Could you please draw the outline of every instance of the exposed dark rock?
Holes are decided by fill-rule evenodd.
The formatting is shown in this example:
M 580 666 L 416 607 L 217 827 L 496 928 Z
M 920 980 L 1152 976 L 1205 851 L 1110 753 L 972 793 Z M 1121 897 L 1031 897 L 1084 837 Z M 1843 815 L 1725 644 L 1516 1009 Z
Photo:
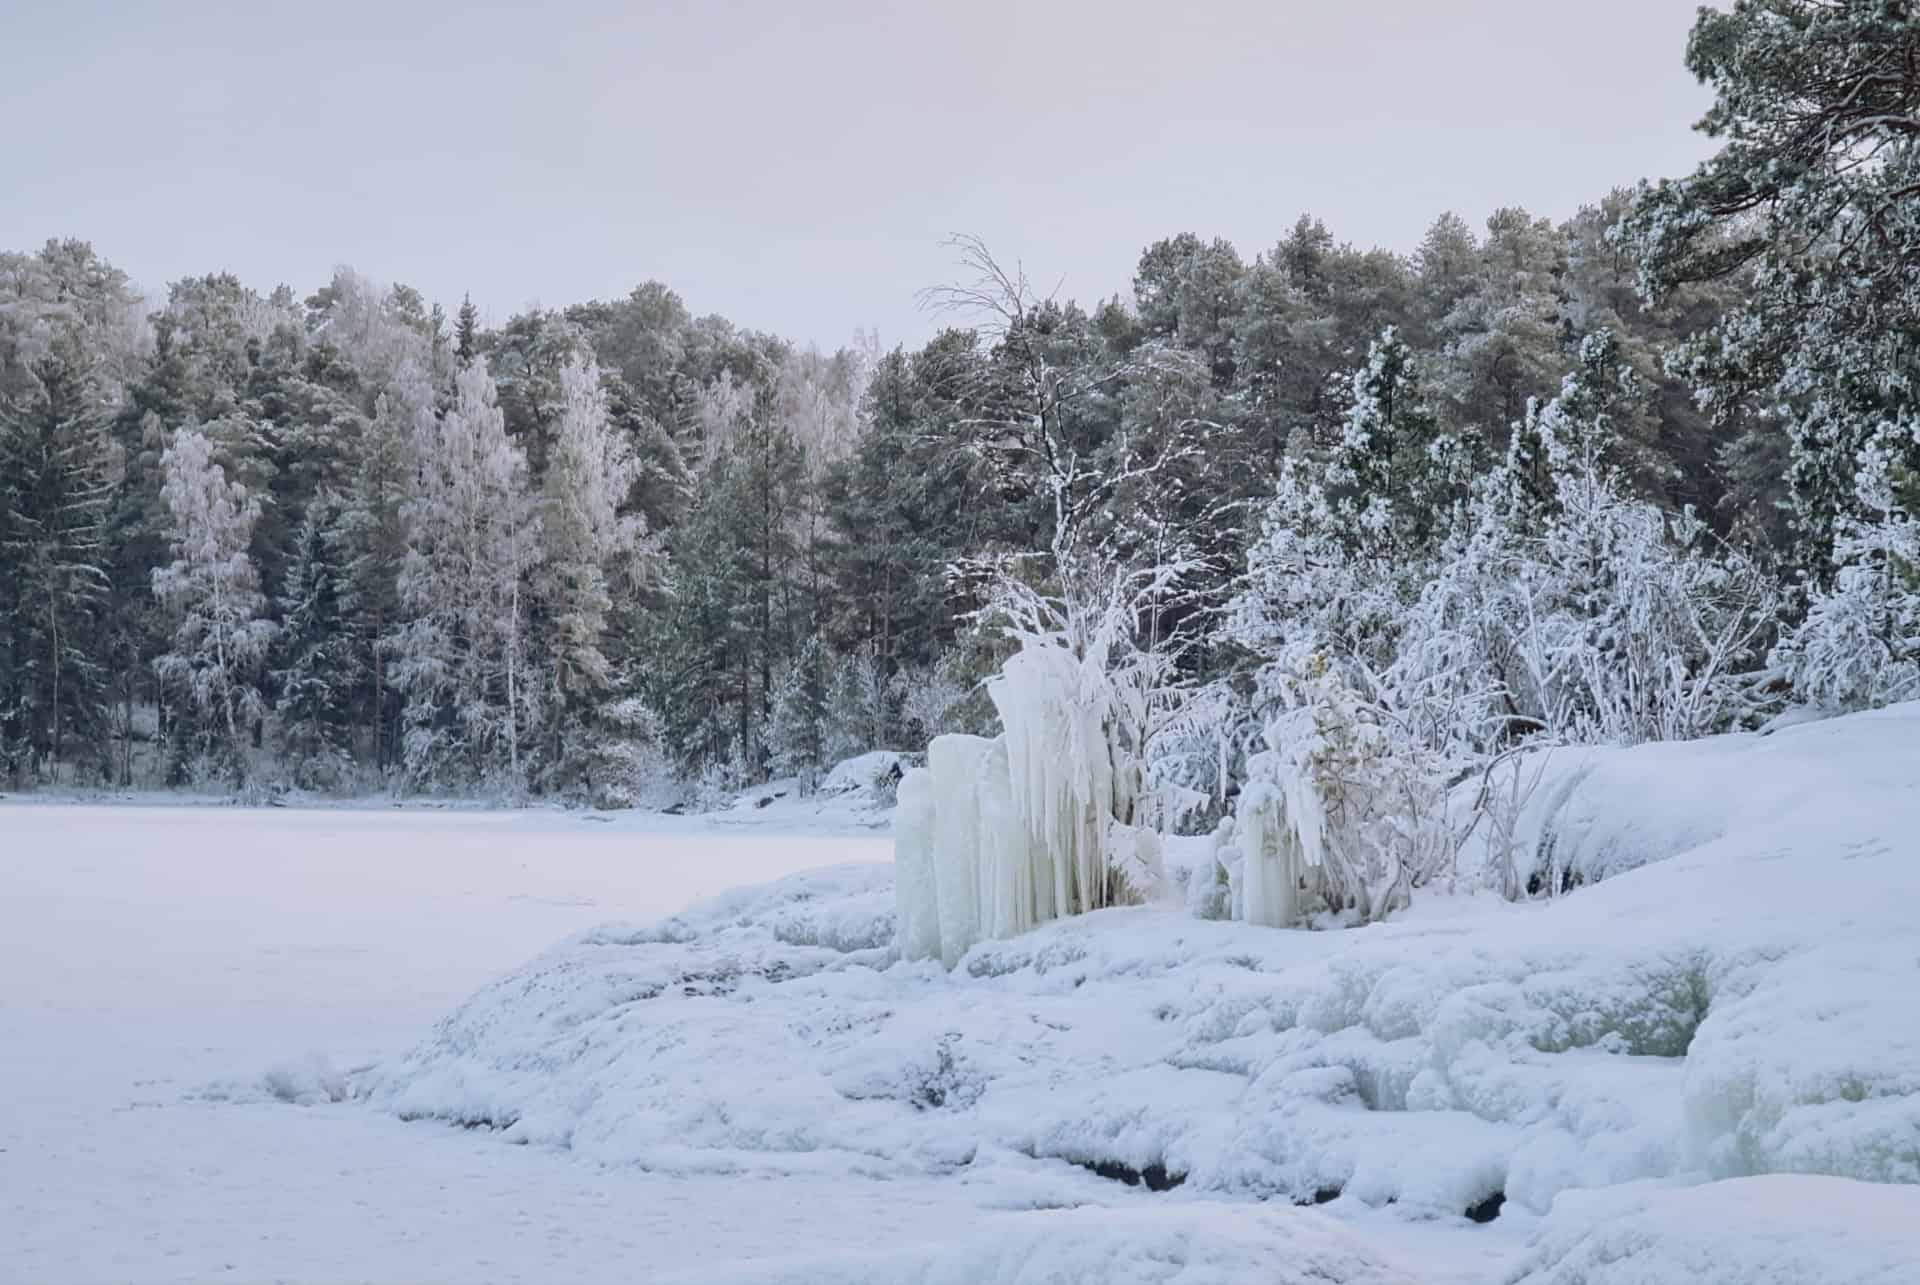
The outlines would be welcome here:
M 1483 1200 L 1471 1206 L 1464 1211 L 1467 1218 L 1474 1222 L 1483 1224 L 1495 1220 L 1499 1215 L 1506 1199 L 1503 1191 L 1495 1191 Z

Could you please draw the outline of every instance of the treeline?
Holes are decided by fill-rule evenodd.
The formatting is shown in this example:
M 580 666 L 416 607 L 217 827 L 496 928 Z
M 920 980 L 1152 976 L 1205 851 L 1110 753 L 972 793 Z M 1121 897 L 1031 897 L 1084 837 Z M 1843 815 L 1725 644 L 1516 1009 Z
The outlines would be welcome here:
M 1487 754 L 1533 734 L 1587 739 L 1687 735 L 1753 722 L 1794 695 L 1832 705 L 1872 704 L 1916 690 L 1910 535 L 1913 187 L 1888 186 L 1894 246 L 1857 233 L 1846 212 L 1893 180 L 1781 133 L 1803 186 L 1760 200 L 1767 158 L 1743 142 L 1690 182 L 1610 195 L 1564 224 L 1503 208 L 1480 229 L 1443 214 L 1411 254 L 1353 247 L 1309 217 L 1249 261 L 1227 242 L 1176 235 L 1144 250 L 1130 296 L 1091 305 L 1039 296 L 981 243 L 959 241 L 960 281 L 928 296 L 953 325 L 917 351 L 819 353 L 688 310 L 668 288 L 515 317 L 495 330 L 344 270 L 307 298 L 218 275 L 175 282 L 155 309 L 84 242 L 0 257 L 0 767 L 15 782 L 526 792 L 613 802 L 716 792 L 992 721 L 979 685 L 1007 650 L 992 620 L 996 577 L 1018 576 L 1071 612 L 1076 565 L 1164 572 L 1133 606 L 1136 646 L 1167 649 L 1180 684 L 1209 692 L 1231 775 L 1286 686 L 1271 675 L 1334 670 L 1427 743 Z M 1732 111 L 1769 118 L 1727 42 L 1775 38 L 1749 13 L 1694 51 Z M 1910 34 L 1845 37 L 1840 56 L 1897 56 Z M 1893 279 L 1870 308 L 1844 271 Z M 1785 211 L 1822 174 L 1830 205 Z

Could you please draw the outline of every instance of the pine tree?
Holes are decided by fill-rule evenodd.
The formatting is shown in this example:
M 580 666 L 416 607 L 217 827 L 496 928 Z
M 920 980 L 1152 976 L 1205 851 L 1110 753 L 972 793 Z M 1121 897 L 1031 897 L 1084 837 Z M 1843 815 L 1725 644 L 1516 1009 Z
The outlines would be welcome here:
M 1425 552 L 1437 529 L 1444 529 L 1449 509 L 1466 480 L 1468 446 L 1440 432 L 1436 416 L 1421 387 L 1413 353 L 1390 326 L 1370 345 L 1366 362 L 1351 376 L 1349 405 L 1326 478 L 1335 506 L 1344 515 L 1347 538 L 1377 549 L 1416 554 Z
M 1459 433 L 1477 431 L 1496 441 L 1522 415 L 1530 399 L 1548 397 L 1564 368 L 1560 293 L 1567 253 L 1564 233 L 1521 209 L 1507 207 L 1490 216 L 1470 282 L 1436 328 L 1446 356 L 1438 384 L 1445 404 L 1447 426 Z
M 831 744 L 835 719 L 826 658 L 818 638 L 807 638 L 794 658 L 785 665 L 776 686 L 766 732 L 769 766 L 774 775 L 797 777 L 802 793 L 813 793 L 825 768 L 831 764 Z
M 1688 44 L 1687 65 L 1716 95 L 1699 128 L 1722 146 L 1689 177 L 1642 188 L 1622 234 L 1638 255 L 1645 290 L 1659 296 L 1689 283 L 1738 278 L 1745 296 L 1677 362 L 1721 427 L 1778 409 L 1792 445 L 1788 473 L 1797 535 L 1794 560 L 1823 585 L 1833 575 L 1836 540 L 1854 523 L 1874 520 L 1855 482 L 1871 442 L 1893 439 L 1911 469 L 1920 450 L 1903 432 L 1885 440 L 1881 427 L 1920 419 L 1920 279 L 1910 267 L 1920 256 L 1920 142 L 1912 68 L 1920 54 L 1920 30 L 1908 4 L 1815 0 L 1740 0 L 1727 10 L 1702 9 Z

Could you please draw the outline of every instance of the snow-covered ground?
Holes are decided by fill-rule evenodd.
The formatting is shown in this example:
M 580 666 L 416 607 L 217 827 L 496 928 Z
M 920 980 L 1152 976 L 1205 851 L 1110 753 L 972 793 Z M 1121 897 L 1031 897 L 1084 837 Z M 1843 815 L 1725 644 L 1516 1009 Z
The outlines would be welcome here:
M 892 870 L 854 865 L 733 892 L 669 919 L 584 933 L 472 998 L 416 1051 L 355 1081 L 375 1105 L 654 1172 L 916 1181 L 940 1176 L 1002 1208 L 1060 1209 L 1102 1199 L 1123 1180 L 1177 1188 L 1163 1205 L 1213 1199 L 1313 1204 L 1415 1252 L 1425 1278 L 1498 1279 L 1524 1236 L 1549 1233 L 1529 1281 L 1582 1280 L 1570 1261 L 1607 1242 L 1577 1237 L 1583 1193 L 1647 1182 L 1688 1186 L 1786 1172 L 1903 1186 L 1860 1199 L 1920 1205 L 1920 922 L 1920 705 L 1698 744 L 1563 755 L 1550 763 L 1518 826 L 1522 870 L 1573 871 L 1588 884 L 1548 904 L 1430 891 L 1392 922 L 1353 932 L 1301 932 L 1196 920 L 1166 905 L 1103 911 L 972 948 L 954 969 L 896 960 Z M 1829 1185 L 1828 1225 L 1844 1240 L 1848 1202 Z
M 1589 884 L 1547 905 L 1428 891 L 1409 913 L 1365 930 L 1307 933 L 1193 919 L 1175 904 L 1103 911 L 972 949 L 954 971 L 894 958 L 892 868 L 870 811 L 779 797 L 700 820 L 537 813 L 0 807 L 0 1280 L 656 1279 L 689 1282 L 1359 1282 L 1440 1285 L 1886 1285 L 1920 1277 L 1920 705 L 1870 715 L 1687 746 L 1565 755 L 1548 767 L 1518 826 L 1522 870 L 1572 870 Z

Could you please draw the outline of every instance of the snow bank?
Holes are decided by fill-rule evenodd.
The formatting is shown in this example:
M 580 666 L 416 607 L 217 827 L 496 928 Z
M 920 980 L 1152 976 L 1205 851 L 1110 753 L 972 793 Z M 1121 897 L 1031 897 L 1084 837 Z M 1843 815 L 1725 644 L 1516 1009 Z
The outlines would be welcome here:
M 1719 1182 L 1682 1190 L 1645 1186 L 1568 1201 L 1510 1279 L 1510 1285 L 1833 1285 L 1910 1285 L 1920 1277 L 1920 1189 L 1797 1175 L 1777 1175 Z
M 1321 934 L 1200 920 L 1160 907 L 1112 908 L 972 947 L 953 969 L 898 958 L 890 867 L 841 867 L 730 894 L 650 926 L 598 930 L 569 941 L 468 1001 L 408 1057 L 355 1080 L 355 1092 L 396 1113 L 496 1128 L 506 1137 L 669 1172 L 958 1175 L 992 1182 L 1035 1165 L 1084 1183 L 1087 1174 L 1194 1193 L 1393 1208 L 1401 1216 L 1490 1217 L 1504 1206 L 1544 1213 L 1561 1192 L 1652 1179 L 1708 1179 L 1797 1170 L 1877 1181 L 1920 1182 L 1920 812 L 1920 704 L 1871 715 L 1686 747 L 1687 772 L 1634 765 L 1677 763 L 1671 746 L 1595 753 L 1558 814 L 1593 818 L 1581 842 L 1636 867 L 1548 904 L 1431 895 L 1389 923 Z M 902 827 L 926 802 L 903 784 Z
M 1413 1285 L 1415 1278 L 1389 1263 L 1334 1221 L 1311 1213 L 1284 1209 L 1246 1209 L 1192 1204 L 1166 1209 L 1074 1209 L 1008 1216 L 997 1225 L 993 1237 L 903 1251 L 733 1265 L 721 1269 L 659 1278 L 661 1285 L 1241 1285 L 1254 1279 L 1265 1285 Z
M 1636 746 L 1631 751 L 1602 747 L 1563 747 L 1507 760 L 1484 785 L 1493 800 L 1510 800 L 1517 775 L 1522 801 L 1513 831 L 1520 881 L 1545 881 L 1550 870 L 1561 876 L 1557 885 L 1597 881 L 1686 851 L 1738 830 L 1749 834 L 1847 809 L 1857 797 L 1867 801 L 1920 784 L 1915 758 L 1920 751 L 1920 705 L 1911 703 L 1852 717 L 1811 722 L 1777 722 L 1772 731 Z M 1463 872 L 1491 877 L 1499 860 L 1495 829 L 1483 821 L 1474 829 L 1462 854 Z M 1484 784 L 1474 780 L 1456 791 L 1453 802 L 1463 818 Z

